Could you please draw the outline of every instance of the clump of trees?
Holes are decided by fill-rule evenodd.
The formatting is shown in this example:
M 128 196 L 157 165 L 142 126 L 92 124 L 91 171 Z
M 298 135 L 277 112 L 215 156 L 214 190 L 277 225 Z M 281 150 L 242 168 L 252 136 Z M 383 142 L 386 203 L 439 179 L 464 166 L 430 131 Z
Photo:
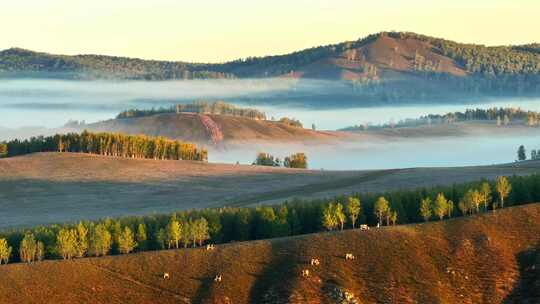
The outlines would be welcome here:
M 112 254 L 125 254 L 135 251 L 139 251 L 200 246 L 206 242 L 221 243 L 287 236 L 358 227 L 358 223 L 372 225 L 392 225 L 398 223 L 411 223 L 471 214 L 502 207 L 540 201 L 540 175 L 500 177 L 493 181 L 483 181 L 428 188 L 338 196 L 331 199 L 301 200 L 297 199 L 273 206 L 245 207 L 229 207 L 184 211 L 171 214 L 126 217 L 82 222 L 72 225 L 54 225 L 0 232 L 0 263 L 15 261 L 31 262 L 43 259 L 70 259 L 88 256 L 100 256 Z M 454 202 L 459 202 L 458 209 L 454 210 Z
M 250 108 L 243 108 L 221 101 L 210 102 L 201 100 L 188 104 L 179 104 L 175 106 L 155 108 L 143 110 L 137 109 L 130 109 L 120 113 L 115 117 L 118 119 L 150 116 L 159 114 L 174 113 L 180 113 L 184 112 L 189 113 L 214 114 L 219 115 L 227 115 L 245 117 L 255 119 L 266 120 L 266 115 L 264 112 Z
M 262 152 L 258 153 L 253 165 L 269 166 L 278 167 L 282 166 L 289 168 L 295 168 L 306 169 L 308 166 L 308 161 L 307 156 L 303 153 L 295 153 L 289 156 L 285 157 L 283 164 L 279 158 L 275 157 L 268 153 Z
M 108 156 L 116 156 L 130 158 L 161 159 L 162 160 L 184 160 L 207 161 L 208 156 L 206 149 L 198 149 L 196 144 L 167 139 L 163 137 L 152 137 L 140 135 L 126 135 L 118 133 L 92 133 L 85 130 L 81 133 L 58 134 L 53 136 L 42 137 L 35 137 L 25 140 L 16 140 L 0 143 L 0 146 L 7 147 L 7 156 L 9 157 L 38 152 L 74 152 L 96 154 Z
M 303 128 L 303 124 L 298 120 L 293 118 L 284 117 L 280 119 L 279 122 L 285 124 L 289 126 L 301 128 Z

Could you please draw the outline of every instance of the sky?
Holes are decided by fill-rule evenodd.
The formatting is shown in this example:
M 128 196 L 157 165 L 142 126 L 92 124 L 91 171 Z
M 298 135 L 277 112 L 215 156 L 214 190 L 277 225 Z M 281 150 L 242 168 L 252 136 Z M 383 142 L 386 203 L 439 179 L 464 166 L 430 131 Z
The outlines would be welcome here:
M 464 42 L 492 45 L 522 44 L 540 41 L 540 0 L 534 0 L 358 0 L 154 0 L 1 0 L 0 19 L 0 49 L 15 47 L 60 54 L 100 54 L 166 60 L 197 62 L 220 62 L 252 56 L 282 54 L 310 47 L 353 40 L 381 31 L 409 31 Z

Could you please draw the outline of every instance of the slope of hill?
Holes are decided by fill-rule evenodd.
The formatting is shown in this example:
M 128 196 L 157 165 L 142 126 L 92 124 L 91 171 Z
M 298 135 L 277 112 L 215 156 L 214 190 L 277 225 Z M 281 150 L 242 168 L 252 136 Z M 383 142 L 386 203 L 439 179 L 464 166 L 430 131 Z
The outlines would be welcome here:
M 248 142 L 261 141 L 284 142 L 333 141 L 345 136 L 345 134 L 338 132 L 325 132 L 295 127 L 280 122 L 265 120 L 257 120 L 239 116 L 221 115 L 200 115 L 183 113 L 179 114 L 173 113 L 167 113 L 135 118 L 115 119 L 82 126 L 82 128 L 94 131 L 109 131 L 133 134 L 143 134 L 188 140 L 199 143 L 212 143 L 212 137 L 202 118 L 210 118 L 221 131 L 225 145 L 229 142 Z
M 254 166 L 219 164 L 183 161 L 166 161 L 130 159 L 71 153 L 39 153 L 15 158 L 0 159 L 0 228 L 17 227 L 111 217 L 170 212 L 196 208 L 219 207 L 226 205 L 244 206 L 258 203 L 279 202 L 296 197 L 323 198 L 356 192 L 373 192 L 434 186 L 489 179 L 502 175 L 528 175 L 540 172 L 540 161 L 531 161 L 504 165 L 448 168 L 419 168 L 392 170 L 354 171 L 303 170 Z
M 90 55 L 65 56 L 40 53 L 19 49 L 10 49 L 0 52 L 0 77 L 55 77 L 75 79 L 109 78 L 140 79 L 245 78 L 286 77 L 331 80 L 340 80 L 345 84 L 328 87 L 316 92 L 287 90 L 285 96 L 291 99 L 309 94 L 315 98 L 331 100 L 330 96 L 338 96 L 358 102 L 358 98 L 369 98 L 373 100 L 392 102 L 411 100 L 421 101 L 436 97 L 450 99 L 466 94 L 475 96 L 526 95 L 538 95 L 540 91 L 540 54 L 536 45 L 487 47 L 481 45 L 465 44 L 411 33 L 383 32 L 354 41 L 312 48 L 285 55 L 243 59 L 221 64 L 198 64 L 144 60 L 127 58 Z
M 213 252 L 200 249 L 173 250 L 69 261 L 48 261 L 31 264 L 14 264 L 0 267 L 0 303 L 148 303 L 158 301 L 164 303 L 536 303 L 540 300 L 537 287 L 540 281 L 540 204 L 531 204 L 481 215 L 439 222 L 377 229 L 314 234 L 287 238 L 257 241 L 217 246 Z M 319 266 L 310 266 L 309 260 L 316 257 L 322 262 Z M 348 262 L 344 257 L 346 253 L 353 253 L 357 259 Z M 302 269 L 310 269 L 310 277 L 301 276 Z M 213 282 L 216 275 L 222 275 L 222 282 Z M 170 279 L 163 279 L 164 272 L 169 273 Z

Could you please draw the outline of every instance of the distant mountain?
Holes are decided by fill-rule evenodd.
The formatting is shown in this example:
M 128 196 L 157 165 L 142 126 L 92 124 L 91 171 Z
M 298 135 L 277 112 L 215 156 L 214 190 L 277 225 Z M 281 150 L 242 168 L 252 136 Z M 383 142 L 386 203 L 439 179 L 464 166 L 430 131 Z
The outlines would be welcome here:
M 78 79 L 110 78 L 156 80 L 179 79 L 288 77 L 298 79 L 338 80 L 343 83 L 324 92 L 330 96 L 347 96 L 355 100 L 362 99 L 394 101 L 441 98 L 463 94 L 499 96 L 504 95 L 540 95 L 540 44 L 489 47 L 480 45 L 466 44 L 411 33 L 393 32 L 382 32 L 354 41 L 312 48 L 284 55 L 247 58 L 220 64 L 208 64 L 160 61 L 93 55 L 83 55 L 69 56 L 40 53 L 14 48 L 0 52 L 0 77 L 36 77 Z M 294 98 L 294 94 L 286 96 Z

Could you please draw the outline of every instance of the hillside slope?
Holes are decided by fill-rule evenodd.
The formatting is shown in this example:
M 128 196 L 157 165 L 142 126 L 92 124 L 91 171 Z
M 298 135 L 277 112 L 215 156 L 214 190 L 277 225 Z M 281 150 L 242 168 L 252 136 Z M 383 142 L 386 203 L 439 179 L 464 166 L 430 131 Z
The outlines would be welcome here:
M 256 120 L 244 117 L 225 115 L 211 115 L 179 114 L 172 113 L 168 114 L 160 114 L 144 117 L 115 119 L 82 126 L 84 128 L 93 131 L 100 131 L 119 132 L 133 134 L 144 134 L 154 136 L 161 136 L 199 143 L 212 143 L 211 137 L 200 117 L 208 117 L 217 124 L 223 136 L 224 143 L 233 142 L 252 142 L 257 141 L 290 142 L 329 141 L 336 140 L 346 135 L 339 132 L 324 132 L 290 126 L 282 123 L 266 120 Z
M 540 94 L 540 54 L 536 45 L 486 47 L 482 45 L 466 44 L 411 33 L 397 32 L 383 32 L 353 41 L 316 47 L 284 55 L 247 58 L 220 64 L 204 64 L 158 61 L 94 55 L 82 55 L 70 56 L 41 53 L 16 48 L 0 51 L 0 77 L 27 77 L 81 79 L 111 78 L 155 80 L 182 79 L 287 77 L 303 79 L 333 80 L 323 84 L 313 91 L 313 83 L 300 82 L 291 89 L 279 93 L 277 101 L 291 101 L 308 96 L 312 103 L 336 101 L 333 97 L 338 96 L 341 102 L 360 104 L 379 102 L 432 101 L 436 98 L 455 101 L 462 96 L 524 96 Z M 261 96 L 248 96 L 255 99 Z
M 0 267 L 0 303 L 146 303 L 159 301 L 159 303 L 491 303 L 538 303 L 540 296 L 537 289 L 540 279 L 540 204 L 531 204 L 482 215 L 439 222 L 377 229 L 318 234 L 217 246 L 213 252 L 200 249 L 173 250 L 69 261 L 46 261 L 28 265 L 14 264 Z M 309 266 L 309 260 L 315 257 L 320 259 L 321 266 Z M 347 262 L 343 256 L 350 251 L 357 259 Z M 302 278 L 301 269 L 310 269 L 310 278 Z M 349 301 L 344 300 L 345 292 L 354 295 Z M 162 279 L 163 272 L 170 273 L 170 280 Z M 214 282 L 215 275 L 222 275 L 222 282 Z
M 244 165 L 217 164 L 185 161 L 170 161 L 130 159 L 71 153 L 39 153 L 20 157 L 0 159 L 0 228 L 46 224 L 131 215 L 144 215 L 198 208 L 219 207 L 232 204 L 242 206 L 258 203 L 279 202 L 296 197 L 324 198 L 355 192 L 373 192 L 402 189 L 409 189 L 489 179 L 502 175 L 528 175 L 540 172 L 540 161 L 530 161 L 504 165 L 445 168 L 419 168 L 392 170 L 356 171 L 327 171 L 278 168 Z

